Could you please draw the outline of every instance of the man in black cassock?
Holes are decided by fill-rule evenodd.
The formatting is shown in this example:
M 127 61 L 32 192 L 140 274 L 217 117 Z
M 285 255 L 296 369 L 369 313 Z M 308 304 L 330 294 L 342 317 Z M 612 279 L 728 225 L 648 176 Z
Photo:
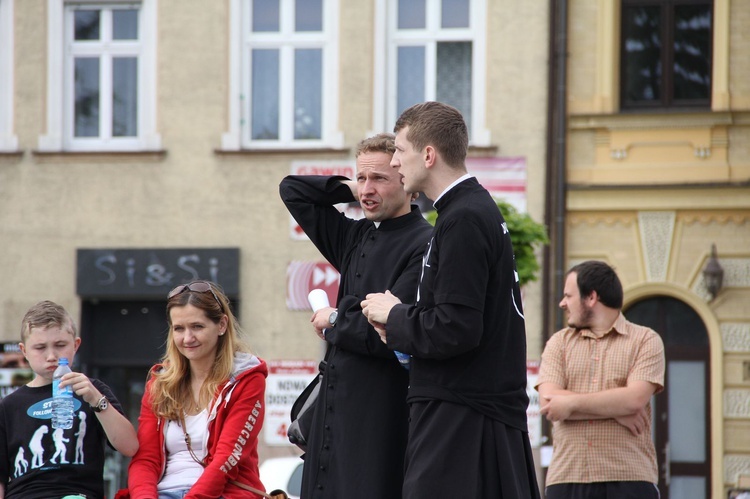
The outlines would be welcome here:
M 392 163 L 402 176 L 406 191 L 423 192 L 433 201 L 439 217 L 425 255 L 415 306 L 388 292 L 368 295 L 362 305 L 363 311 L 389 348 L 412 355 L 408 395 L 410 418 L 403 497 L 407 499 L 450 497 L 507 499 L 540 498 L 526 422 L 526 348 L 525 325 L 512 247 L 506 224 L 491 195 L 466 171 L 465 160 L 468 144 L 467 128 L 459 111 L 439 102 L 424 102 L 405 110 L 396 122 L 396 150 Z
M 280 184 L 281 197 L 291 214 L 322 254 L 341 274 L 336 313 L 329 307 L 317 311 L 312 318 L 314 329 L 327 343 L 326 359 L 327 364 L 316 406 L 304 464 L 301 495 L 302 499 L 323 498 L 392 499 L 401 496 L 408 423 L 408 409 L 406 403 L 408 372 L 389 349 L 381 341 L 377 333 L 362 314 L 360 303 L 368 293 L 389 289 L 406 303 L 414 303 L 423 254 L 432 229 L 416 206 L 409 205 L 413 196 L 404 191 L 400 174 L 389 165 L 395 148 L 392 134 L 381 134 L 359 143 L 356 155 L 357 177 L 354 181 L 338 176 L 288 176 Z M 355 221 L 344 216 L 332 205 L 357 201 L 365 212 L 365 219 Z

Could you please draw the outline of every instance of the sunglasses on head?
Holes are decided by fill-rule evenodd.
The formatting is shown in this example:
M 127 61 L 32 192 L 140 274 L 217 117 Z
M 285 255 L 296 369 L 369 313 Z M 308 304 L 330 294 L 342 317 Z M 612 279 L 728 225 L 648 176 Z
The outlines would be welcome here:
M 203 293 L 210 291 L 213 296 L 219 305 L 222 306 L 220 301 L 209 283 L 204 281 L 199 281 L 187 284 L 180 285 L 171 290 L 168 295 L 168 299 L 169 299 L 186 291 L 189 291 Z

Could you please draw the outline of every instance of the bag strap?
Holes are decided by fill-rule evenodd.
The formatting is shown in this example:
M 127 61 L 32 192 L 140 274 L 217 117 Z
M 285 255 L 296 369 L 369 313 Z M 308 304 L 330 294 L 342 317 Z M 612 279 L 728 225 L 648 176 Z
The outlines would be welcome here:
M 179 423 L 183 430 L 185 443 L 190 454 L 194 461 L 195 461 L 203 467 L 206 467 L 205 459 L 198 459 L 192 448 L 190 435 L 188 434 L 185 422 L 184 415 L 180 412 L 179 419 Z M 260 490 L 232 479 L 228 479 L 228 482 L 236 486 L 268 499 L 283 499 L 286 495 L 285 493 L 270 495 Z

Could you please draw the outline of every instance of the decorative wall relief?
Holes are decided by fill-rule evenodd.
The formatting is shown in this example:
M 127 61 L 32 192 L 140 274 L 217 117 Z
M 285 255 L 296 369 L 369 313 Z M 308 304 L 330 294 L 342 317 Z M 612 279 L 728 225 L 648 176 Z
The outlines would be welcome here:
M 745 419 L 750 418 L 750 389 L 726 389 L 724 392 L 724 416 L 728 418 L 738 418 Z
M 638 217 L 642 251 L 646 269 L 647 280 L 651 282 L 662 282 L 666 280 L 675 223 L 675 212 L 671 211 L 645 212 L 638 212 Z
M 730 455 L 726 455 L 724 458 L 724 479 L 725 483 L 737 484 L 739 475 L 750 475 L 750 456 Z
M 725 323 L 720 326 L 722 341 L 724 348 L 724 352 L 750 352 L 750 323 Z

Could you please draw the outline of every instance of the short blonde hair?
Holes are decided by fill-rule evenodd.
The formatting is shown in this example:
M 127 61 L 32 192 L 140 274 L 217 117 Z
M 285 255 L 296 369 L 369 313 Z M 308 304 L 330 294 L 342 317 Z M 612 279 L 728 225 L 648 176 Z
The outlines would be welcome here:
M 360 155 L 365 153 L 380 152 L 388 154 L 392 156 L 395 152 L 395 135 L 388 133 L 381 133 L 362 140 L 357 145 L 355 157 L 359 157 Z
M 26 313 L 22 321 L 21 338 L 21 342 L 25 342 L 31 332 L 31 328 L 45 328 L 56 326 L 72 334 L 75 339 L 78 335 L 76 325 L 69 313 L 62 306 L 51 301 L 46 300 L 38 303 L 30 308 Z

